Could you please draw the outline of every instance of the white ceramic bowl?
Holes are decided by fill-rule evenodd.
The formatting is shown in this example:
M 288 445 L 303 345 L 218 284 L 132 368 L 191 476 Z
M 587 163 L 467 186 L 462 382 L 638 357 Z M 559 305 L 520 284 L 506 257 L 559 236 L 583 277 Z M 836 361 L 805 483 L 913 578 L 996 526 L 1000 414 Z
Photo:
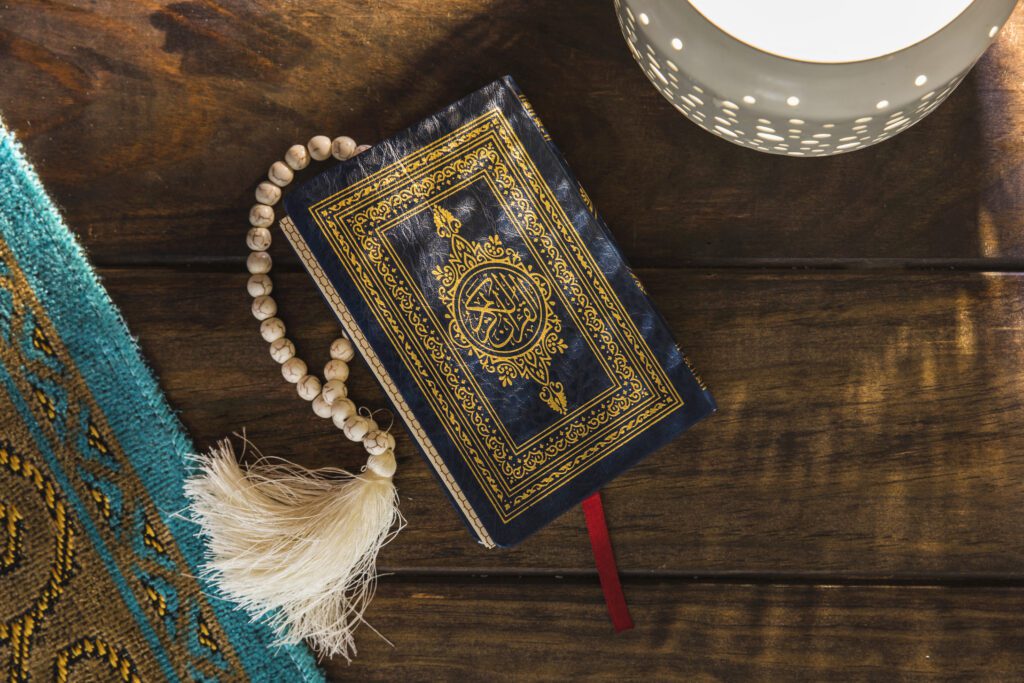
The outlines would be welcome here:
M 991 43 L 1014 8 L 1017 0 L 614 0 L 621 30 L 633 55 L 654 86 L 683 114 L 706 130 L 733 143 L 771 153 L 801 157 L 823 156 L 855 150 L 880 142 L 904 130 L 931 112 L 952 92 Z

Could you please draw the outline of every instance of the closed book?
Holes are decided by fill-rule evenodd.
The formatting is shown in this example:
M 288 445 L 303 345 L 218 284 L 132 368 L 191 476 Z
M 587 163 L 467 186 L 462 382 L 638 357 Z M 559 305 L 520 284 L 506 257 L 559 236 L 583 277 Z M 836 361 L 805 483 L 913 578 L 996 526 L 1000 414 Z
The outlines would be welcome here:
M 283 230 L 345 330 L 385 390 L 393 406 L 472 533 L 486 546 L 513 546 L 716 409 L 711 395 L 697 378 L 557 148 L 512 79 L 505 76 L 417 124 L 306 181 L 286 197 Z

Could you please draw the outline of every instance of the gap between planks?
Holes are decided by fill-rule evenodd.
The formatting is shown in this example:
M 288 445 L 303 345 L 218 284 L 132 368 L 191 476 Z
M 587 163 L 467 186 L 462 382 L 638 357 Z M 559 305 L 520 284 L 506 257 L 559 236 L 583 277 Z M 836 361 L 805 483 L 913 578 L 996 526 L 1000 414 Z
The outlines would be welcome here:
M 675 266 L 634 266 L 634 270 L 645 272 L 668 271 L 711 271 L 715 270 L 757 272 L 771 271 L 792 272 L 836 271 L 890 275 L 930 272 L 968 272 L 1006 274 L 1024 274 L 1024 259 L 1001 258 L 957 259 L 800 258 L 732 259 L 685 259 Z M 213 259 L 194 261 L 124 261 L 109 264 L 99 259 L 92 264 L 95 269 L 110 271 L 160 270 L 212 273 L 245 274 L 244 257 L 230 259 Z M 291 273 L 304 272 L 299 264 L 286 261 L 273 265 L 276 273 Z
M 638 571 L 626 570 L 619 573 L 626 586 L 668 583 L 683 585 L 755 585 L 867 587 L 1024 588 L 1024 574 L 1015 575 L 1006 573 L 974 574 L 897 575 L 878 577 L 846 576 L 823 572 L 799 573 L 750 572 L 688 573 L 682 570 L 660 571 Z M 407 583 L 433 582 L 448 583 L 452 580 L 490 584 L 562 582 L 572 584 L 589 584 L 597 581 L 597 570 L 564 569 L 498 568 L 447 568 L 443 567 L 407 569 L 381 567 L 379 575 L 386 580 Z

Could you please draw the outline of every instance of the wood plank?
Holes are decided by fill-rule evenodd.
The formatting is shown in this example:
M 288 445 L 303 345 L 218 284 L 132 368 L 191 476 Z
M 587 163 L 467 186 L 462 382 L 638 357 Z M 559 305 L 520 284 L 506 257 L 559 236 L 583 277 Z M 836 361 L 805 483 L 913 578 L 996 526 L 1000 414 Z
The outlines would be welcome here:
M 640 273 L 680 341 L 702 371 L 720 403 L 722 411 L 611 484 L 605 498 L 622 569 L 629 573 L 694 574 L 753 573 L 849 576 L 1020 576 L 1024 560 L 1024 485 L 1024 276 L 975 273 L 868 273 L 653 270 Z M 251 320 L 243 275 L 154 269 L 103 270 L 105 281 L 196 441 L 204 446 L 242 426 L 265 452 L 314 465 L 358 466 L 362 455 L 327 423 L 316 418 L 280 376 Z M 409 527 L 381 558 L 389 569 L 494 571 L 502 567 L 570 573 L 593 571 L 581 513 L 570 513 L 513 551 L 486 551 L 473 544 L 402 428 L 397 428 L 401 468 L 397 479 Z M 310 281 L 302 274 L 278 276 L 275 295 L 304 357 L 319 368 L 337 327 Z M 361 402 L 380 407 L 384 401 L 361 362 L 354 365 L 352 394 Z
M 369 621 L 396 645 L 392 649 L 366 629 L 356 635 L 360 654 L 349 667 L 342 660 L 327 663 L 328 675 L 338 680 L 492 680 L 496 676 L 510 680 L 707 681 L 884 680 L 1017 680 L 1024 664 L 1024 590 L 1007 588 L 867 587 L 653 583 L 625 584 L 637 629 L 615 636 L 611 631 L 596 583 L 401 581 L 384 578 L 369 613 Z
M 648 266 L 787 259 L 930 259 L 959 265 L 980 258 L 1002 268 L 1024 264 L 1024 142 L 1018 133 L 1024 120 L 1024 10 L 1016 11 L 998 42 L 963 86 L 931 118 L 884 145 L 830 159 L 804 160 L 762 155 L 722 142 L 688 122 L 657 94 L 630 58 L 608 2 L 378 0 L 314 0 L 297 6 L 284 0 L 188 0 L 166 4 L 101 0 L 90 3 L 6 3 L 0 10 L 0 110 L 24 141 L 44 180 L 99 264 L 241 262 L 240 234 L 259 174 L 289 145 L 319 132 L 349 133 L 366 142 L 392 133 L 502 74 L 518 78 L 635 265 Z

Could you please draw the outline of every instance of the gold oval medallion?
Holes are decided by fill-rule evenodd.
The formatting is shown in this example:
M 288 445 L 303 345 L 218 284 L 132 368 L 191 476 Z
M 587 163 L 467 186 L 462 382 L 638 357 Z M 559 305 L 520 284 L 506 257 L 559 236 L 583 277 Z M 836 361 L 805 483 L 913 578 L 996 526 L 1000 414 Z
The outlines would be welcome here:
M 454 295 L 456 319 L 468 342 L 486 354 L 508 357 L 518 355 L 530 349 L 539 340 L 545 324 L 546 309 L 542 293 L 537 285 L 527 272 L 512 265 L 500 263 L 484 263 L 473 268 L 462 277 Z

